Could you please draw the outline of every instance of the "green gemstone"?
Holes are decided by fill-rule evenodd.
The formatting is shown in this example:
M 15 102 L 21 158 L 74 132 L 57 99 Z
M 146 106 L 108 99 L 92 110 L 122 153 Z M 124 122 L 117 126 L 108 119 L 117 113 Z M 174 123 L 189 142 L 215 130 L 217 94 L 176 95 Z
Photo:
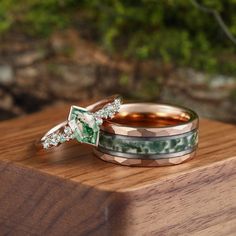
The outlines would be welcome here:
M 198 139 L 198 135 L 196 131 L 192 131 L 183 135 L 165 137 L 165 141 L 163 138 L 154 138 L 147 140 L 143 138 L 137 137 L 124 138 L 124 136 L 120 135 L 113 136 L 108 134 L 110 133 L 101 132 L 100 136 L 99 145 L 101 147 L 108 150 L 125 153 L 131 154 L 152 155 L 167 154 L 181 152 L 187 150 L 191 150 L 197 145 Z
M 76 121 L 77 125 L 74 131 L 74 135 L 77 140 L 77 141 L 94 145 L 97 145 L 99 136 L 99 126 L 98 126 L 95 118 L 90 112 L 83 108 L 75 106 L 72 106 L 69 117 L 69 121 L 74 120 Z

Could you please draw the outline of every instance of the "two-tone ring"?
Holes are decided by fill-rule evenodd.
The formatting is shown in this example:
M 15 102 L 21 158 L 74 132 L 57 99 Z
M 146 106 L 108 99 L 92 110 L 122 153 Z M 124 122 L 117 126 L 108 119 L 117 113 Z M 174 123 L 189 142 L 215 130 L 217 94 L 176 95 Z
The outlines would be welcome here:
M 98 146 L 94 151 L 97 156 L 106 161 L 124 165 L 135 166 L 159 166 L 179 164 L 193 157 L 196 151 L 198 143 L 198 115 L 193 111 L 189 109 L 172 105 L 148 103 L 133 103 L 129 104 L 123 104 L 117 114 L 111 119 L 106 120 L 101 126 L 100 138 L 99 141 Z
M 81 143 L 85 143 L 93 145 L 98 145 L 100 129 L 101 124 L 102 124 L 104 119 L 111 118 L 119 111 L 121 104 L 121 97 L 115 94 L 114 96 L 107 98 L 89 106 L 85 108 L 76 106 L 71 106 L 70 112 L 67 120 L 57 125 L 48 131 L 40 140 L 36 145 L 41 148 L 47 149 L 58 146 L 63 143 L 75 139 Z

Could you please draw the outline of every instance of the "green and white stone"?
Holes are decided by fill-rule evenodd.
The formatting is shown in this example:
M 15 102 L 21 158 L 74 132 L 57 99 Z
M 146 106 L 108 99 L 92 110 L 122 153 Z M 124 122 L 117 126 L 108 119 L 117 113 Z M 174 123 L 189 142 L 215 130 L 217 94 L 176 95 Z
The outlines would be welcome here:
M 69 124 L 73 131 L 74 136 L 79 142 L 86 143 L 94 145 L 98 145 L 99 133 L 99 126 L 96 120 L 96 119 L 92 113 L 83 108 L 75 106 L 72 106 L 71 109 L 69 116 Z
M 119 135 L 113 135 L 102 131 L 100 134 L 99 144 L 98 146 L 104 150 L 120 153 L 132 154 L 137 155 L 159 155 L 172 154 L 189 150 L 193 150 L 196 146 L 198 141 L 198 134 L 196 130 L 179 135 L 164 137 L 154 137 L 150 138 L 138 137 L 130 137 Z

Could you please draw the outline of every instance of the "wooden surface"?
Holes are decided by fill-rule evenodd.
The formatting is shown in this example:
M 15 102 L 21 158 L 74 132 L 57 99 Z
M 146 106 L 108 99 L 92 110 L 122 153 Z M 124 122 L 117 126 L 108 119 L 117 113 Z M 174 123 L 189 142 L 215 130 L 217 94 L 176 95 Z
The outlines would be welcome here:
M 40 113 L 15 120 L 0 123 L 0 235 L 102 235 L 119 235 L 123 236 L 130 235 L 177 235 L 236 236 L 236 126 L 205 120 L 200 120 L 200 143 L 198 153 L 195 159 L 177 166 L 153 168 L 138 168 L 115 165 L 98 159 L 93 155 L 91 147 L 75 143 L 63 144 L 56 150 L 44 152 L 37 152 L 34 147 L 34 141 L 38 138 L 53 125 L 63 120 L 67 115 L 69 107 L 57 107 Z

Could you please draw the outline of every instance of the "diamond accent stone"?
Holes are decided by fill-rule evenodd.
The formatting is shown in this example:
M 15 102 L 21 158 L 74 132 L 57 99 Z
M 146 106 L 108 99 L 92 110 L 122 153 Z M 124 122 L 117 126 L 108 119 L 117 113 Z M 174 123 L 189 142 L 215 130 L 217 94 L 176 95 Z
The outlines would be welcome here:
M 121 99 L 117 98 L 119 99 L 114 99 L 116 100 L 112 103 L 107 104 L 105 107 L 100 110 L 96 112 L 95 111 L 95 116 L 98 117 L 107 119 L 108 118 L 112 118 L 115 114 L 116 113 L 119 111 L 121 104 Z
M 47 139 L 43 142 L 43 147 L 44 149 L 48 149 L 50 146 L 50 141 L 51 140 Z
M 70 139 L 71 138 L 73 133 L 71 128 L 68 126 L 66 128 L 65 126 L 64 133 L 65 137 L 69 138 Z
M 60 143 L 63 143 L 70 140 L 71 139 L 73 139 L 73 134 L 72 129 L 68 126 L 66 126 L 63 131 L 63 132 L 60 137 Z
M 54 146 L 57 146 L 60 141 L 60 135 L 56 133 L 55 133 L 53 134 L 52 135 L 50 140 L 50 144 Z
M 97 116 L 95 116 L 95 120 L 98 126 L 100 126 L 103 122 L 102 118 L 101 118 Z
M 59 132 L 53 133 L 46 138 L 42 143 L 43 147 L 46 149 L 47 149 L 54 146 L 58 146 L 60 144 L 70 140 L 74 138 L 72 129 L 68 126 L 66 126 L 62 132 Z
M 63 142 L 70 141 L 64 136 L 66 135 L 62 134 L 60 139 L 60 143 L 65 143 Z

